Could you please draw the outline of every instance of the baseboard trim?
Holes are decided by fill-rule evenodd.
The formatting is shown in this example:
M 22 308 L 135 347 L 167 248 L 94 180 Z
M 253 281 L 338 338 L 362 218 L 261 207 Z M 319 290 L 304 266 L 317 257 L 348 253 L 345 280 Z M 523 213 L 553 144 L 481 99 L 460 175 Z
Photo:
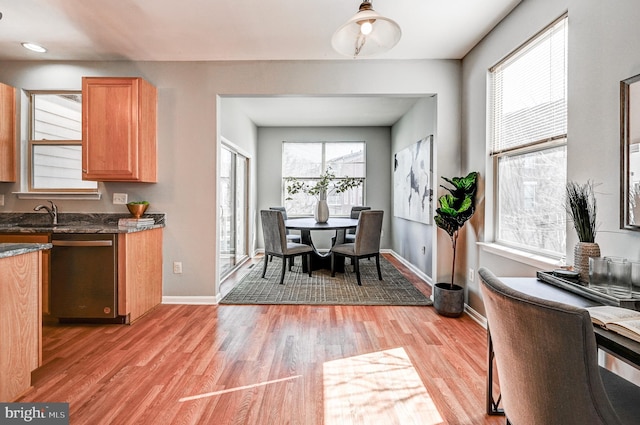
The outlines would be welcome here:
M 174 304 L 197 305 L 217 305 L 219 300 L 217 296 L 162 296 L 162 304 Z
M 405 266 L 410 269 L 412 273 L 416 274 L 420 279 L 430 286 L 433 287 L 432 279 L 423 272 L 416 267 L 394 251 L 390 249 L 385 249 L 380 251 L 383 253 L 388 253 L 394 257 Z
M 478 312 L 466 304 L 465 303 L 464 311 L 469 317 L 485 329 L 487 329 L 487 321 L 485 317 L 484 317 Z
M 381 250 L 381 252 L 385 252 L 390 254 L 393 256 L 426 283 L 433 288 L 433 282 L 431 278 L 418 269 L 412 264 L 392 250 Z M 465 303 L 464 306 L 464 313 L 481 326 L 486 329 L 487 327 L 487 322 L 485 317 Z M 433 301 L 433 295 L 429 298 Z

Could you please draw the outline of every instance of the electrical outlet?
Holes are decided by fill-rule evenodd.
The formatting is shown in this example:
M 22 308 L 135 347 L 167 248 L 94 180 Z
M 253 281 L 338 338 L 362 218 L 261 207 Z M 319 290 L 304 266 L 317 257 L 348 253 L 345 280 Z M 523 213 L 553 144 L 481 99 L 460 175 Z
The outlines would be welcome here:
M 176 274 L 181 274 L 182 272 L 182 262 L 176 262 L 173 262 L 173 273 Z
M 127 204 L 128 196 L 126 193 L 113 193 L 113 204 L 117 204 L 121 205 L 123 204 Z
M 473 268 L 469 268 L 468 273 L 468 280 L 471 282 L 473 282 L 475 278 L 475 272 Z

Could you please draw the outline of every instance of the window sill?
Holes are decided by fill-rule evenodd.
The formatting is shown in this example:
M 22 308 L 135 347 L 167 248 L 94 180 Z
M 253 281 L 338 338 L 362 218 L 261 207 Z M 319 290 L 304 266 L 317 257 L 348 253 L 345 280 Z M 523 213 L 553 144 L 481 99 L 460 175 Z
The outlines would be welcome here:
M 19 199 L 42 199 L 46 200 L 50 199 L 67 200 L 101 200 L 101 193 L 99 192 L 92 193 L 76 192 L 13 192 L 17 197 Z
M 559 268 L 561 260 L 540 255 L 493 243 L 477 242 L 477 245 L 480 246 L 483 251 L 525 264 L 542 270 L 549 270 Z

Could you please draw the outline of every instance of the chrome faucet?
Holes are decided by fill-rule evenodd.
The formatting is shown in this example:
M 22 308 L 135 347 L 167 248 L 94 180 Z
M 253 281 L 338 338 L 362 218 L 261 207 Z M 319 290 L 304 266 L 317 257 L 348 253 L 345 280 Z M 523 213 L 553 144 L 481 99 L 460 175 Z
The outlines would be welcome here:
M 46 210 L 49 215 L 51 216 L 53 225 L 57 225 L 58 223 L 58 208 L 56 204 L 49 200 L 47 201 L 51 204 L 51 208 L 45 205 L 39 205 L 35 207 L 34 206 L 34 211 L 39 211 L 42 209 Z

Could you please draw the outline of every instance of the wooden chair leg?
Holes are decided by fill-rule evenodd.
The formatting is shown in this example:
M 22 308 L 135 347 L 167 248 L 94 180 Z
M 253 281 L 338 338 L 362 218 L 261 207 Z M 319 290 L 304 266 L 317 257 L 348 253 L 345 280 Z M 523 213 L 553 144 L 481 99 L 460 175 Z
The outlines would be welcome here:
M 312 259 L 311 253 L 307 253 L 306 255 L 308 272 L 309 277 L 313 276 L 312 275 L 311 259 Z
M 269 261 L 269 255 L 265 255 L 264 259 L 264 263 L 262 277 L 263 278 L 265 277 L 267 268 L 267 265 Z
M 376 257 L 376 264 L 378 275 L 379 280 L 383 280 L 382 278 L 380 264 L 379 254 L 376 254 L 375 259 Z
M 358 285 L 362 287 L 361 280 L 359 264 L 359 258 L 353 256 L 352 261 L 354 264 L 357 280 Z
M 280 280 L 280 284 L 283 284 L 284 282 L 284 277 L 286 269 L 287 259 L 286 257 L 283 257 L 282 262 L 281 273 Z

